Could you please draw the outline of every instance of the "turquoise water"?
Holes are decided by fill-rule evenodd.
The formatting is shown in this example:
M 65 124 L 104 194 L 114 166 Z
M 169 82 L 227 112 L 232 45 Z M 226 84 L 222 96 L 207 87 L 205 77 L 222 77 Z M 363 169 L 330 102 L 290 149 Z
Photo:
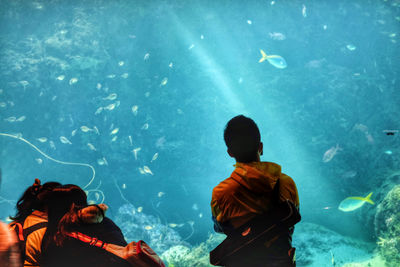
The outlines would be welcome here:
M 12 1 L 0 0 L 0 126 L 0 165 L 3 174 L 0 186 L 0 217 L 3 221 L 14 212 L 13 208 L 21 193 L 37 178 L 75 184 L 84 187 L 93 202 L 106 202 L 110 207 L 108 214 L 123 230 L 128 240 L 146 239 L 161 253 L 178 244 L 192 249 L 205 241 L 213 230 L 209 204 L 213 187 L 231 174 L 234 162 L 227 154 L 222 135 L 226 121 L 240 113 L 255 119 L 260 129 L 265 150 L 262 160 L 277 162 L 295 181 L 299 191 L 303 221 L 315 226 L 299 226 L 293 241 L 312 239 L 312 233 L 321 236 L 322 226 L 345 238 L 366 243 L 362 254 L 338 252 L 327 242 L 327 256 L 320 260 L 307 250 L 322 246 L 316 242 L 298 243 L 298 254 L 308 251 L 299 262 L 299 266 L 333 266 L 332 257 L 336 259 L 335 266 L 374 257 L 382 248 L 379 237 L 390 238 L 390 233 L 381 234 L 381 221 L 376 219 L 379 205 L 394 186 L 400 184 L 399 131 L 400 1 L 198 1 Z M 338 210 L 339 203 L 347 197 L 366 197 L 371 191 L 374 205 L 368 203 L 348 213 Z M 267 60 L 260 63 L 260 48 L 268 55 L 280 55 L 287 63 L 286 69 L 277 68 Z

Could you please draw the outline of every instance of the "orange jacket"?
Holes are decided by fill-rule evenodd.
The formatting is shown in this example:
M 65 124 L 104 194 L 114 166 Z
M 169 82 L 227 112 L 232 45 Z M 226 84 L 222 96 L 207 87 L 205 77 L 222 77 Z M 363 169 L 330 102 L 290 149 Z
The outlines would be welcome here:
M 211 203 L 212 215 L 218 224 L 223 224 L 228 223 L 235 228 L 240 226 L 248 221 L 258 214 L 266 212 L 272 207 L 272 192 L 279 178 L 279 192 L 281 200 L 289 199 L 299 208 L 299 199 L 297 189 L 295 184 L 291 177 L 281 172 L 281 166 L 271 162 L 253 162 L 251 163 L 238 163 L 234 166 L 236 167 L 231 176 L 223 181 L 213 189 Z M 250 190 L 253 194 L 248 194 Z

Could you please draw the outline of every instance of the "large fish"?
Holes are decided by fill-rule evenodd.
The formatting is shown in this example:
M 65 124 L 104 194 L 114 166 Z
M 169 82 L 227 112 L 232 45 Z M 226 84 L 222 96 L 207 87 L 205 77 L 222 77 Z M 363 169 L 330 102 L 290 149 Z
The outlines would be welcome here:
M 376 204 L 370 199 L 372 192 L 365 197 L 349 197 L 343 200 L 339 205 L 338 209 L 344 212 L 348 212 L 353 211 L 362 207 L 366 202 L 371 204 L 372 205 Z

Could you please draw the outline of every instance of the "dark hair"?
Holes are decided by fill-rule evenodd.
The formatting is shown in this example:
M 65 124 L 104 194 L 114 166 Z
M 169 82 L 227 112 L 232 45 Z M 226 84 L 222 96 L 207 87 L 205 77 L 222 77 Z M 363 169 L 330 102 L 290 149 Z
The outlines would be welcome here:
M 57 182 L 48 182 L 42 185 L 39 179 L 35 179 L 35 181 L 33 185 L 27 188 L 23 194 L 18 201 L 16 207 L 18 213 L 14 216 L 9 217 L 14 221 L 22 223 L 34 210 L 45 211 L 48 203 L 48 199 L 50 194 L 52 190 L 61 184 Z
M 42 244 L 42 248 L 46 248 L 50 242 L 56 242 L 58 245 L 60 242 L 59 236 L 65 237 L 65 233 L 58 231 L 64 227 L 59 227 L 60 222 L 67 213 L 73 210 L 75 211 L 79 208 L 86 207 L 87 205 L 87 197 L 85 192 L 78 186 L 70 184 L 68 184 L 54 189 L 52 193 L 50 198 L 50 202 L 48 206 L 48 224 L 47 228 Z
M 251 162 L 256 160 L 257 151 L 258 151 L 260 143 L 260 133 L 258 127 L 255 122 L 251 119 L 242 115 L 238 115 L 230 120 L 227 124 L 224 131 L 224 139 L 228 149 L 234 157 L 237 162 L 242 162 L 246 163 Z

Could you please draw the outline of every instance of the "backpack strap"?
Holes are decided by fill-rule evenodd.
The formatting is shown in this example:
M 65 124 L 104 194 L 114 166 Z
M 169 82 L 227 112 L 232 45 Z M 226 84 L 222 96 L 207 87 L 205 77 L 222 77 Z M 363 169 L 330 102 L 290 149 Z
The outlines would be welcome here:
M 43 228 L 47 227 L 48 222 L 42 222 L 35 224 L 27 228 L 23 229 L 23 237 L 25 241 L 29 235 L 35 231 L 36 231 Z
M 88 236 L 82 233 L 78 232 L 69 232 L 71 233 L 66 233 L 67 236 L 74 238 L 90 245 L 93 246 L 105 249 L 107 243 L 106 243 L 102 241 L 97 238 Z

